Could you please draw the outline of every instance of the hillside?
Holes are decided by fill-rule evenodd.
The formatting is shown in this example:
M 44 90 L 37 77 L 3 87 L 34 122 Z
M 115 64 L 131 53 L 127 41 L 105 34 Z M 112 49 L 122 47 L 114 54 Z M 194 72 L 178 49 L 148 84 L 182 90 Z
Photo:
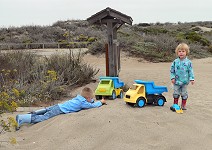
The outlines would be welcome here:
M 191 58 L 201 58 L 208 57 L 212 56 L 212 21 L 206 21 L 204 22 L 200 22 L 180 23 L 176 24 L 170 23 L 156 23 L 152 24 L 144 23 L 134 24 L 133 26 L 123 25 L 118 31 L 118 40 L 120 44 L 120 48 L 124 51 L 130 52 L 128 54 L 144 58 L 147 60 L 155 62 L 162 62 L 171 61 L 175 57 L 174 52 L 175 48 L 179 42 L 184 42 L 188 43 L 191 48 Z M 87 21 L 81 20 L 69 20 L 65 21 L 58 21 L 50 26 L 24 26 L 20 27 L 0 28 L 0 49 L 8 49 L 7 45 L 12 43 L 21 44 L 22 42 L 22 46 L 18 45 L 11 45 L 9 49 L 42 48 L 42 44 L 35 45 L 34 43 L 58 43 L 62 44 L 62 48 L 68 48 L 66 47 L 74 48 L 79 47 L 84 48 L 88 48 L 92 54 L 101 53 L 104 51 L 104 46 L 107 40 L 106 30 L 105 26 L 90 26 Z M 47 48 L 58 48 L 50 44 L 44 47 Z

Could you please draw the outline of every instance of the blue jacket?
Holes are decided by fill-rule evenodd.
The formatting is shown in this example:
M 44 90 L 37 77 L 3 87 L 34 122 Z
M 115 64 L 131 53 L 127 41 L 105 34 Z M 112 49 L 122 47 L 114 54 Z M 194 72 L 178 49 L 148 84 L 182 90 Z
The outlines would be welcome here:
M 176 82 L 174 83 L 177 85 L 181 85 L 190 84 L 188 83 L 192 80 L 194 80 L 194 75 L 193 71 L 192 62 L 186 57 L 185 59 L 181 60 L 180 59 L 180 58 L 175 59 L 173 62 L 171 66 L 170 73 L 170 79 L 175 79 Z
M 94 100 L 91 101 L 93 102 L 88 102 L 83 96 L 79 95 L 78 95 L 72 99 L 60 104 L 58 104 L 60 109 L 61 109 L 62 112 L 67 113 L 76 112 L 81 110 L 84 109 L 94 108 L 102 106 L 102 105 L 101 101 L 94 102 Z

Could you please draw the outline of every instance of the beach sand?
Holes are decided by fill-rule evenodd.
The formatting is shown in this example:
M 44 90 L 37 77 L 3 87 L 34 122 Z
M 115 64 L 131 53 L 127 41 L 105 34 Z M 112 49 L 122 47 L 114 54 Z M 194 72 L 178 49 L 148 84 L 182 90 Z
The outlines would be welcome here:
M 192 60 L 195 74 L 195 85 L 188 85 L 188 90 L 189 98 L 187 104 L 187 110 L 182 114 L 178 114 L 169 110 L 173 102 L 171 83 L 169 77 L 169 71 L 171 63 L 150 63 L 138 58 L 132 58 L 122 54 L 121 61 L 121 71 L 119 77 L 123 81 L 129 86 L 133 84 L 135 79 L 154 81 L 156 85 L 168 86 L 168 92 L 163 94 L 168 99 L 163 107 L 149 105 L 142 108 L 131 107 L 126 104 L 123 99 L 107 100 L 107 104 L 99 108 L 85 110 L 75 113 L 60 115 L 37 124 L 22 126 L 20 130 L 16 132 L 11 132 L 0 134 L 0 141 L 5 141 L 12 137 L 16 138 L 18 144 L 12 145 L 5 142 L 0 143 L 0 150 L 63 150 L 67 149 L 72 150 L 153 150 L 200 150 L 212 150 L 212 96 L 211 92 L 212 88 L 212 58 L 199 59 Z M 98 56 L 86 55 L 83 60 L 100 70 L 96 78 L 105 75 L 105 60 L 104 56 Z M 95 90 L 97 86 L 98 82 L 94 83 L 90 83 L 88 86 Z M 13 114 L 4 114 L 2 117 L 14 116 L 19 113 L 27 113 L 25 112 L 17 112 Z M 76 95 L 83 88 L 81 87 L 71 92 L 72 95 Z

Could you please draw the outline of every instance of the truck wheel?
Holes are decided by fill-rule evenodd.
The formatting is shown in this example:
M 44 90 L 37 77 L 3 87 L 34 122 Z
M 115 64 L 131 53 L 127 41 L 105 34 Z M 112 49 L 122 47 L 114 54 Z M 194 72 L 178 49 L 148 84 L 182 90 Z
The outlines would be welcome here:
M 142 107 L 145 106 L 146 102 L 146 99 L 143 97 L 141 97 L 137 99 L 136 103 L 138 107 Z
M 112 95 L 108 98 L 113 100 L 116 99 L 116 93 L 113 89 Z
M 120 95 L 118 97 L 122 99 L 123 99 L 123 95 L 124 96 L 122 89 L 120 92 Z
M 163 106 L 166 100 L 164 96 L 158 96 L 155 101 L 155 105 L 159 106 Z
M 96 101 L 97 100 L 101 99 L 99 95 L 94 96 L 96 97 Z

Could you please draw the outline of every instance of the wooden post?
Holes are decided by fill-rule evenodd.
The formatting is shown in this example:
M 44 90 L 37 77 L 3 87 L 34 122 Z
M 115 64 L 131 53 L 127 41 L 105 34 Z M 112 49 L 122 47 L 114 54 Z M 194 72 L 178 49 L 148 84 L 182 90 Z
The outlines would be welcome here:
M 115 72 L 114 67 L 115 67 L 114 62 L 114 58 L 113 43 L 113 27 L 112 20 L 108 20 L 107 23 L 108 40 L 108 49 L 109 65 L 109 76 L 115 76 Z
M 118 56 L 117 43 L 118 45 L 117 38 L 117 23 L 113 23 L 113 48 L 114 62 L 113 60 L 114 66 L 114 76 L 118 77 Z
M 105 53 L 106 67 L 106 76 L 109 76 L 109 64 L 108 51 L 108 44 L 105 44 L 105 48 L 106 52 Z
M 121 65 L 120 60 L 121 59 L 120 54 L 120 48 L 118 43 L 117 47 L 117 51 L 118 59 L 118 75 L 121 69 Z

